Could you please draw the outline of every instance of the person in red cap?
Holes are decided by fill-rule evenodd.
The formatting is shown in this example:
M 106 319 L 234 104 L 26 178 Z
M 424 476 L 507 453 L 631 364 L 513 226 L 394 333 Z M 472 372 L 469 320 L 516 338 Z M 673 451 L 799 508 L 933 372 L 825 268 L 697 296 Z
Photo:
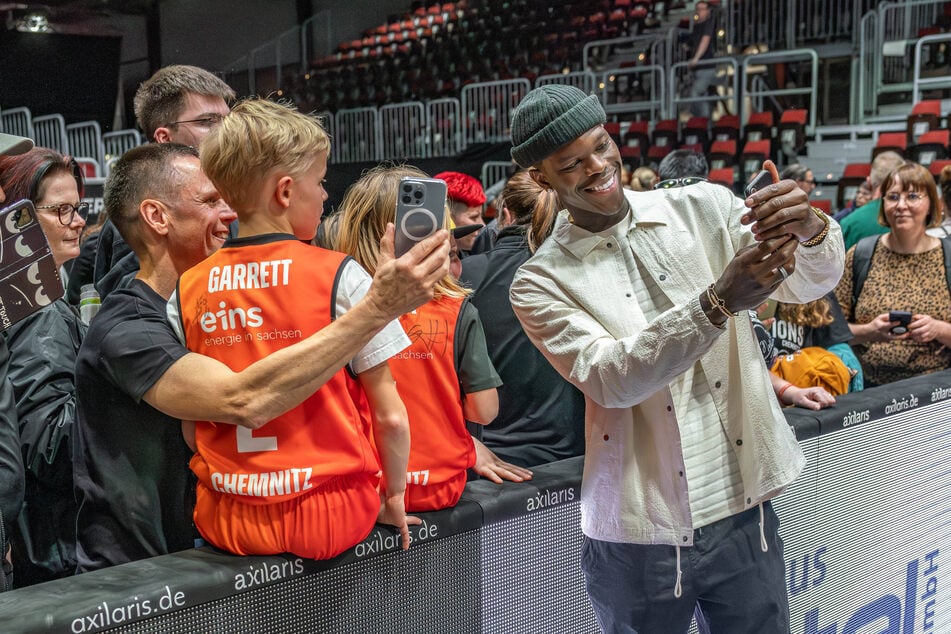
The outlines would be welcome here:
M 457 229 L 454 233 L 461 257 L 465 257 L 471 249 L 479 233 L 479 230 L 466 233 L 461 229 L 467 226 L 476 225 L 481 229 L 484 225 L 482 218 L 482 208 L 486 201 L 486 195 L 480 182 L 470 175 L 458 172 L 447 171 L 436 174 L 434 178 L 444 180 L 447 185 L 447 196 L 453 221 Z

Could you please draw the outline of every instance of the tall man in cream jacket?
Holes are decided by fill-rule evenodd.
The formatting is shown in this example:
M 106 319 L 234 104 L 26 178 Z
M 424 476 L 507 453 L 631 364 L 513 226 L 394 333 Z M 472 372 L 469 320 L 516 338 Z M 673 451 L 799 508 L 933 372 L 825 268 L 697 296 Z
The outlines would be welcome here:
M 581 556 L 588 592 L 601 627 L 606 631 L 648 634 L 685 632 L 697 605 L 714 633 L 788 633 L 789 623 L 782 550 L 777 520 L 769 502 L 799 475 L 805 460 L 780 410 L 746 312 L 770 296 L 784 302 L 803 303 L 822 296 L 834 287 L 843 269 L 844 253 L 840 230 L 833 220 L 809 206 L 806 194 L 788 179 L 766 187 L 743 201 L 723 186 L 708 184 L 643 193 L 626 192 L 620 184 L 621 162 L 618 149 L 602 125 L 606 115 L 597 99 L 569 86 L 549 85 L 530 91 L 512 115 L 513 158 L 543 186 L 555 190 L 564 208 L 550 236 L 516 274 L 511 290 L 512 304 L 528 335 L 559 372 L 586 396 L 586 454 L 581 501 L 583 542 Z

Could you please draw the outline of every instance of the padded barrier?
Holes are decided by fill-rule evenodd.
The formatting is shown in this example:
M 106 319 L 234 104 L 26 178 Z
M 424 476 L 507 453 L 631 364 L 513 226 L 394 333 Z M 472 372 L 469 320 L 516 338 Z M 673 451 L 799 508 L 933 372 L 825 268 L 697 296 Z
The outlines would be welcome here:
M 0 632 L 255 632 L 576 633 L 597 631 L 578 565 L 581 458 L 537 467 L 532 482 L 497 486 L 487 481 L 471 482 L 457 508 L 423 515 L 424 525 L 412 528 L 413 544 L 408 553 L 399 552 L 396 531 L 378 526 L 364 542 L 330 562 L 314 562 L 291 556 L 233 557 L 205 547 L 0 594 Z M 835 407 L 818 412 L 790 408 L 785 411 L 809 461 L 803 475 L 775 502 L 783 536 L 793 634 L 867 633 L 940 634 L 951 630 L 951 498 L 951 370 L 840 397 Z

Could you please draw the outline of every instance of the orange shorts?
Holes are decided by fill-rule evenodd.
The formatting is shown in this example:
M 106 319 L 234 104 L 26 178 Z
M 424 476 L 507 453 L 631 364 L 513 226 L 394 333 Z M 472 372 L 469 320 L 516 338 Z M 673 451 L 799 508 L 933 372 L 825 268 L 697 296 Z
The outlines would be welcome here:
M 422 512 L 438 510 L 455 506 L 465 488 L 467 477 L 466 470 L 462 472 L 447 482 L 423 485 L 407 483 L 404 499 L 405 508 L 407 512 Z
M 263 555 L 290 553 L 311 559 L 329 559 L 350 548 L 365 538 L 371 531 L 380 511 L 380 497 L 377 489 L 378 477 L 372 474 L 357 474 L 332 478 L 309 492 L 287 501 L 270 504 L 246 504 L 240 497 L 216 491 L 199 482 L 197 486 L 194 521 L 203 538 L 218 548 L 240 555 Z

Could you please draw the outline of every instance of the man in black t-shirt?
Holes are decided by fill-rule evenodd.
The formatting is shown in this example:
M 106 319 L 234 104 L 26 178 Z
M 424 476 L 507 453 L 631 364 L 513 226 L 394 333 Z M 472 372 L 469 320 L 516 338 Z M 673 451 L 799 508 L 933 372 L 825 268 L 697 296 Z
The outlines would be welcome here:
M 328 327 L 235 373 L 220 362 L 186 350 L 166 321 L 166 303 L 181 273 L 218 249 L 228 237 L 228 226 L 236 216 L 201 170 L 195 148 L 169 143 L 143 145 L 129 151 L 117 161 L 105 185 L 104 209 L 142 264 L 129 286 L 109 294 L 91 325 L 77 358 L 78 427 L 74 436 L 74 476 L 80 508 L 77 524 L 77 571 L 83 572 L 190 547 L 195 535 L 191 522 L 193 495 L 188 464 L 191 454 L 183 439 L 181 420 L 209 420 L 256 429 L 307 398 L 360 351 L 388 323 L 432 298 L 433 283 L 448 274 L 448 232 L 442 231 L 416 245 L 397 265 L 393 257 L 393 227 L 384 236 L 381 262 L 364 298 Z
M 707 1 L 696 2 L 695 9 L 694 23 L 689 39 L 691 55 L 688 65 L 692 72 L 689 96 L 693 98 L 708 97 L 709 88 L 715 78 L 717 68 L 713 65 L 698 66 L 698 62 L 709 60 L 713 57 L 715 23 L 711 15 L 711 6 Z M 712 101 L 701 101 L 691 102 L 689 108 L 692 115 L 709 118 L 712 112 Z

